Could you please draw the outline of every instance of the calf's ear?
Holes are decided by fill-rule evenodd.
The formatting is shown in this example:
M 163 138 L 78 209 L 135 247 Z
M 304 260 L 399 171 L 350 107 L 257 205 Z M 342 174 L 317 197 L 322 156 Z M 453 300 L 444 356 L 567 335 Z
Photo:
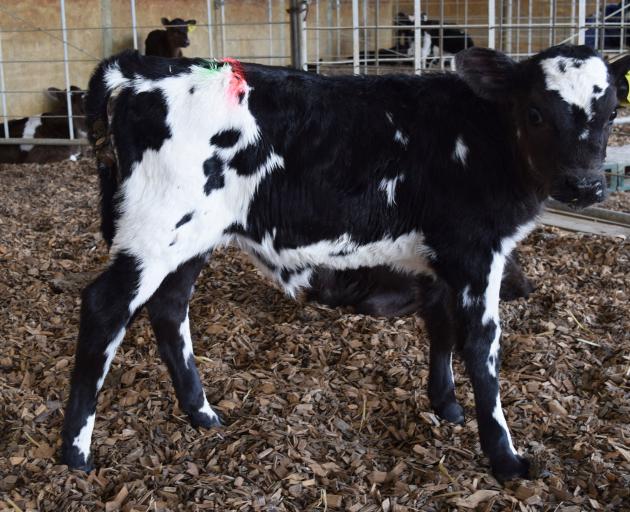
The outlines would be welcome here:
M 45 93 L 47 97 L 54 101 L 60 101 L 65 98 L 65 91 L 62 90 L 55 87 L 50 87 L 46 89 Z
M 626 53 L 612 58 L 609 62 L 609 67 L 617 92 L 618 103 L 627 105 L 630 101 L 630 53 Z
M 166 17 L 162 17 L 161 20 L 162 25 L 166 26 L 169 25 L 170 21 Z
M 187 20 L 185 23 L 188 25 L 196 25 L 196 20 L 194 19 L 190 19 L 192 20 Z
M 474 47 L 455 54 L 455 61 L 457 72 L 478 96 L 490 101 L 504 101 L 508 99 L 515 88 L 516 83 L 516 62 L 507 56 L 497 51 L 485 48 Z

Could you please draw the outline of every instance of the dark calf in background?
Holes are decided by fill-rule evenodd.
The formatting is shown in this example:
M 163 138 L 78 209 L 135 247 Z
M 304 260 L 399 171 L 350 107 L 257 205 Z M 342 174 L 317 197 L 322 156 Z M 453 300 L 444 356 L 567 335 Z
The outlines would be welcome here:
M 52 87 L 46 90 L 46 94 L 53 102 L 53 109 L 39 116 L 17 119 L 9 121 L 9 138 L 41 138 L 66 139 L 70 137 L 68 124 L 66 91 Z M 45 163 L 77 158 L 82 153 L 81 146 L 72 146 L 62 145 L 58 146 L 25 144 L 19 145 L 4 145 L 0 146 L 0 163 Z M 84 94 L 79 87 L 71 86 L 71 100 L 75 138 L 85 138 L 87 134 L 84 103 Z M 0 132 L 4 137 L 4 126 L 0 124 Z
M 182 49 L 190 46 L 189 33 L 196 24 L 196 20 L 192 19 L 186 21 L 180 18 L 175 18 L 169 21 L 167 18 L 161 18 L 162 25 L 166 27 L 164 30 L 154 30 L 149 33 L 145 41 L 145 54 L 148 56 L 158 56 L 168 58 L 177 58 L 183 56 Z

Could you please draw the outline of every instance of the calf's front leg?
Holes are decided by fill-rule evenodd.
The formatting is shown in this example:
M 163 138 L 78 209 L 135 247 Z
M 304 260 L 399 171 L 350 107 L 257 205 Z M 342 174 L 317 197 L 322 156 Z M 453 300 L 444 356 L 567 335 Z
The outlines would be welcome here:
M 515 478 L 527 478 L 529 474 L 530 462 L 516 452 L 501 406 L 498 375 L 500 364 L 499 358 L 501 329 L 499 319 L 499 294 L 505 258 L 501 252 L 494 252 L 486 279 L 472 278 L 470 283 L 461 289 L 455 306 L 459 329 L 459 343 L 468 374 L 473 386 L 481 447 L 490 460 L 493 473 L 500 482 Z

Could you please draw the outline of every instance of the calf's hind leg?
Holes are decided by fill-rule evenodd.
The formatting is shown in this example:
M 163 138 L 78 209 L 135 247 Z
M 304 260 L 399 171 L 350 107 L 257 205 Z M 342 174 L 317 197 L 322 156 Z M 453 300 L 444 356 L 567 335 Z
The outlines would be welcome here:
M 187 414 L 193 426 L 209 427 L 220 424 L 219 418 L 207 402 L 203 388 L 194 360 L 188 314 L 188 306 L 194 283 L 205 262 L 205 257 L 196 257 L 181 265 L 177 270 L 166 277 L 147 305 L 150 320 L 157 339 L 160 354 L 169 371 L 181 409 Z
M 122 254 L 117 254 L 109 268 L 83 290 L 82 298 L 79 333 L 69 399 L 65 412 L 62 440 L 61 461 L 71 467 L 87 471 L 91 469 L 90 445 L 98 395 L 116 351 L 124 336 L 126 327 L 133 313 L 131 305 L 137 295 L 140 281 L 140 271 L 136 260 L 132 257 Z

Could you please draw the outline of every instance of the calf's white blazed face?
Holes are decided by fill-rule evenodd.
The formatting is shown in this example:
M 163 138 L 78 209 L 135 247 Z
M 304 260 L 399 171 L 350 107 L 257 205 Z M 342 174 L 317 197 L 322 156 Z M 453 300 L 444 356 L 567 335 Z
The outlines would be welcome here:
M 557 91 L 561 98 L 567 103 L 583 110 L 588 120 L 592 119 L 592 107 L 594 102 L 603 97 L 609 87 L 608 70 L 605 63 L 598 57 L 592 57 L 585 59 L 581 59 L 562 56 L 558 56 L 551 58 L 545 59 L 540 62 L 547 90 L 552 91 Z
M 489 101 L 504 104 L 505 119 L 500 121 L 513 128 L 513 140 L 508 140 L 519 156 L 523 177 L 533 185 L 542 199 L 549 195 L 562 202 L 579 208 L 605 199 L 605 182 L 602 167 L 616 105 L 614 79 L 607 65 L 595 51 L 587 47 L 565 45 L 551 48 L 531 58 L 518 63 L 503 54 L 488 49 L 472 48 L 457 55 L 458 72 L 476 94 Z

